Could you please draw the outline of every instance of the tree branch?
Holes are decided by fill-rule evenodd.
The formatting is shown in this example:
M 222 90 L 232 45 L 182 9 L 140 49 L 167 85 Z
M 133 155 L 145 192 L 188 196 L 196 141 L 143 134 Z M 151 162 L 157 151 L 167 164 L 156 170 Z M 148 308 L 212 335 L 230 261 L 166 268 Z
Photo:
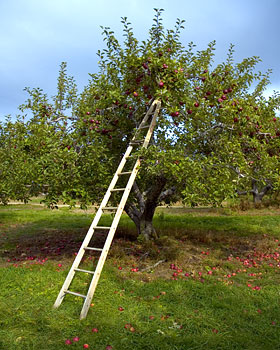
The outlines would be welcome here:
M 166 261 L 167 260 L 161 260 L 159 261 L 153 265 L 151 266 L 149 266 L 140 270 L 140 272 L 148 271 L 149 270 L 154 268 L 160 264 Z
M 132 189 L 135 194 L 138 201 L 140 211 L 143 212 L 145 207 L 145 201 L 143 195 L 142 195 L 138 186 L 136 182 L 136 180 L 133 185 Z
M 127 202 L 125 205 L 124 209 L 127 214 L 134 222 L 139 220 L 141 214 L 140 212 L 134 204 L 132 203 Z
M 162 192 L 159 197 L 158 202 L 160 202 L 164 200 L 168 197 L 173 195 L 176 191 L 176 187 L 174 186 Z

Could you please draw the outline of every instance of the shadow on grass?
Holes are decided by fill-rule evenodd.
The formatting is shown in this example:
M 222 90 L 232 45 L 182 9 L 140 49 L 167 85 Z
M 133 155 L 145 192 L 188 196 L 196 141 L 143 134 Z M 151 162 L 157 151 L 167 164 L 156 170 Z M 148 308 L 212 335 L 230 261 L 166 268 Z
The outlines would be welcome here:
M 214 216 L 197 216 L 187 214 L 173 215 L 162 212 L 155 215 L 154 224 L 160 237 L 169 237 L 169 240 L 158 240 L 154 246 L 145 244 L 139 247 L 139 242 L 137 242 L 138 247 L 128 250 L 127 246 L 136 241 L 137 235 L 134 225 L 127 216 L 123 215 L 114 239 L 115 244 L 113 254 L 117 255 L 129 254 L 137 256 L 145 249 L 149 251 L 150 257 L 158 258 L 158 249 L 168 254 L 160 258 L 173 258 L 168 250 L 173 249 L 175 256 L 176 251 L 187 249 L 193 255 L 200 254 L 200 250 L 220 250 L 221 257 L 232 255 L 245 255 L 256 247 L 264 251 L 269 249 L 269 243 L 266 237 L 280 235 L 280 216 L 217 216 L 216 210 Z M 88 230 L 94 215 L 83 211 L 76 210 L 72 211 L 66 208 L 54 210 L 33 206 L 9 206 L 0 208 L 0 221 L 2 228 L 0 235 L 0 253 L 5 260 L 18 261 L 41 259 L 45 258 L 59 260 L 75 256 Z M 102 248 L 106 238 L 104 231 L 96 231 L 90 246 Z M 106 215 L 100 224 L 102 226 L 109 226 L 112 221 L 112 215 Z M 120 250 L 126 251 L 120 254 Z

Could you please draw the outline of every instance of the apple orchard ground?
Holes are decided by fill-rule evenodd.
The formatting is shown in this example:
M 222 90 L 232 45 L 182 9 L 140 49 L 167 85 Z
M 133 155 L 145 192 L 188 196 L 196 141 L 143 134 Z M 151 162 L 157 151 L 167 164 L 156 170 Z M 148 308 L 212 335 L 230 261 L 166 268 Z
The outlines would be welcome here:
M 97 288 L 88 317 L 81 322 L 79 318 L 82 302 L 78 297 L 67 296 L 61 306 L 55 311 L 52 306 L 92 219 L 92 213 L 64 208 L 54 211 L 35 205 L 13 205 L 0 208 L 1 289 L 0 294 L 0 349 L 63 349 L 69 347 L 81 350 L 86 343 L 89 349 L 227 349 L 280 349 L 279 277 L 280 269 L 280 218 L 278 209 L 255 210 L 244 212 L 232 212 L 228 209 L 160 209 L 155 218 L 155 226 L 160 237 L 155 243 L 137 242 L 133 225 L 128 218 L 124 215 Z M 85 293 L 90 276 L 77 276 L 71 290 Z M 96 255 L 89 255 L 82 264 L 88 270 L 96 263 Z

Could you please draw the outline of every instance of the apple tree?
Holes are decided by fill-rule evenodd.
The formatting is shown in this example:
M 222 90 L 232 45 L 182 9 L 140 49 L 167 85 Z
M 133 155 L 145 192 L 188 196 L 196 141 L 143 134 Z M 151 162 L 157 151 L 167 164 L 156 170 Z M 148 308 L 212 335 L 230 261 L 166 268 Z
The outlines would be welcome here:
M 82 93 L 78 104 L 76 118 L 73 124 L 80 142 L 87 143 L 93 136 L 96 141 L 104 144 L 117 163 L 120 158 L 147 108 L 153 99 L 161 99 L 162 107 L 151 146 L 144 152 L 141 170 L 125 209 L 137 226 L 139 233 L 150 238 L 153 234 L 152 220 L 157 204 L 180 200 L 193 204 L 208 203 L 217 204 L 229 196 L 233 196 L 239 190 L 247 187 L 249 182 L 255 181 L 261 184 L 268 181 L 277 187 L 279 170 L 278 154 L 271 155 L 271 150 L 279 145 L 278 129 L 279 121 L 275 114 L 279 104 L 279 95 L 275 95 L 267 100 L 261 95 L 269 81 L 269 72 L 264 74 L 255 71 L 255 66 L 260 61 L 258 57 L 247 58 L 235 65 L 233 59 L 234 50 L 232 45 L 229 49 L 226 62 L 213 67 L 215 42 L 211 42 L 205 50 L 196 53 L 192 42 L 185 48 L 180 41 L 179 33 L 183 28 L 183 21 L 178 20 L 174 29 L 165 31 L 162 24 L 161 10 L 157 10 L 148 40 L 140 42 L 135 38 L 127 18 L 122 19 L 125 40 L 121 45 L 112 32 L 108 27 L 102 29 L 107 48 L 98 52 L 100 69 L 99 73 L 91 75 L 91 80 Z M 266 141 L 269 132 L 271 138 Z M 251 166 L 258 163 L 258 167 Z
M 140 42 L 136 39 L 127 18 L 122 18 L 124 37 L 122 44 L 108 27 L 102 27 L 106 47 L 98 52 L 99 60 L 99 72 L 90 75 L 89 83 L 79 95 L 76 89 L 74 80 L 66 75 L 66 64 L 62 65 L 58 81 L 58 94 L 50 101 L 39 89 L 28 90 L 31 98 L 22 106 L 22 110 L 31 110 L 33 116 L 28 123 L 27 139 L 35 154 L 30 158 L 34 164 L 34 186 L 47 188 L 47 200 L 49 204 L 56 203 L 59 198 L 71 204 L 76 200 L 85 205 L 100 200 L 113 174 L 135 131 L 152 101 L 158 98 L 162 106 L 150 147 L 145 151 L 138 150 L 142 160 L 139 174 L 125 208 L 126 212 L 136 225 L 139 234 L 148 239 L 156 235 L 152 222 L 156 207 L 161 203 L 169 203 L 181 200 L 192 205 L 205 204 L 218 204 L 241 191 L 248 191 L 253 182 L 257 186 L 279 187 L 280 121 L 276 114 L 280 101 L 277 94 L 266 100 L 262 94 L 269 81 L 269 73 L 254 72 L 259 57 L 246 58 L 236 65 L 233 60 L 234 48 L 230 46 L 225 63 L 214 65 L 215 41 L 211 42 L 205 50 L 195 52 L 195 44 L 189 43 L 185 48 L 179 39 L 184 22 L 178 19 L 174 29 L 164 30 L 160 9 L 156 13 L 147 40 Z M 115 196 L 112 201 L 119 200 Z

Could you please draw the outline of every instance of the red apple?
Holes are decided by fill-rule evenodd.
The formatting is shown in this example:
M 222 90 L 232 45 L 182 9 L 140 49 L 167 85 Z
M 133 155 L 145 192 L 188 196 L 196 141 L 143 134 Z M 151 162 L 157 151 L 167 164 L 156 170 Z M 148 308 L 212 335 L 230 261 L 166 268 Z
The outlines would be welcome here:
M 98 331 L 98 329 L 97 328 L 93 328 L 92 331 L 93 333 L 97 333 Z
M 134 97 L 138 97 L 138 94 L 135 90 L 133 93 Z
M 84 343 L 83 348 L 88 349 L 89 347 L 89 345 L 88 344 L 85 344 Z
M 88 115 L 92 114 L 88 111 L 88 112 L 85 113 Z
M 199 103 L 197 102 L 195 102 L 194 105 L 195 107 L 199 107 Z
M 164 82 L 162 81 L 159 82 L 159 87 L 162 88 L 164 87 Z
M 187 114 L 192 114 L 193 111 L 189 109 L 188 111 L 187 109 Z

